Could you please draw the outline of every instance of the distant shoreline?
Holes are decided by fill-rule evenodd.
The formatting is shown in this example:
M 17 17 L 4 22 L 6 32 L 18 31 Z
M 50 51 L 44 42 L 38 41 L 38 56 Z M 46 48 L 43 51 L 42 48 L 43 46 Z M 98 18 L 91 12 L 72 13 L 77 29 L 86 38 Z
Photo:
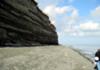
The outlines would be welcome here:
M 70 48 L 74 51 L 78 53 L 80 55 L 88 60 L 92 63 L 94 63 L 92 59 L 88 57 L 82 52 L 78 49 L 72 48 L 74 47 L 68 47 Z

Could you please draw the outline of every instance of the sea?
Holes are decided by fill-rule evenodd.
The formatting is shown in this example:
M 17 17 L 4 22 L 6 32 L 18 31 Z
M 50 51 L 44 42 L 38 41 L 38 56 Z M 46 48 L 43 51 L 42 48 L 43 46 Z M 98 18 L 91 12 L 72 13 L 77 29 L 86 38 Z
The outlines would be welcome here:
M 90 58 L 93 60 L 96 52 L 98 48 L 99 49 L 100 49 L 100 45 L 73 45 L 72 47 L 80 51 L 81 53 Z

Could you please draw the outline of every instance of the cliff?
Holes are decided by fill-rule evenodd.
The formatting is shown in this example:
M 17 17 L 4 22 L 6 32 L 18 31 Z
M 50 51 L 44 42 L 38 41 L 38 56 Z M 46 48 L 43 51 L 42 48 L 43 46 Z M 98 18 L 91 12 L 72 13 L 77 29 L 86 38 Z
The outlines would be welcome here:
M 94 70 L 93 68 L 93 64 L 87 59 L 85 58 L 77 52 L 71 49 L 72 48 L 68 48 L 61 46 L 46 46 L 42 47 L 38 46 L 37 47 L 33 47 L 27 48 L 29 47 L 17 48 L 0 48 L 0 70 Z
M 58 39 L 55 26 L 52 24 L 51 23 L 48 16 L 46 15 L 38 8 L 37 3 L 33 0 L 0 0 L 0 46 L 23 46 L 40 45 L 47 45 L 45 44 L 50 45 L 52 44 L 57 45 L 58 43 Z

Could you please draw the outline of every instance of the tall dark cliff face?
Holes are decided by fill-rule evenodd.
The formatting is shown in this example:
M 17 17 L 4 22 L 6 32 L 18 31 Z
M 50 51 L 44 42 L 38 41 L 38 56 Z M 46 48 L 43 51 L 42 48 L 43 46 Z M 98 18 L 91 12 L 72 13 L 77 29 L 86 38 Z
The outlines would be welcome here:
M 57 45 L 58 43 L 58 38 L 55 28 L 55 26 L 50 23 L 48 16 L 43 13 L 37 6 L 37 3 L 33 0 L 0 0 L 0 46 L 23 46 L 40 45 L 44 45 L 48 44 L 49 45 L 54 45 L 52 44 Z

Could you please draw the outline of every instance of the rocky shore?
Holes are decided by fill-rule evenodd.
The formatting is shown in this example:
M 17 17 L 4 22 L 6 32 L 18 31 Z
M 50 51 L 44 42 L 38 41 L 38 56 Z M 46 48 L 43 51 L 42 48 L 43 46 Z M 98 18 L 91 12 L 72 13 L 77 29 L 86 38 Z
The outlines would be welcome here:
M 31 48 L 26 47 L 20 48 L 22 47 L 18 48 L 14 48 L 16 47 L 12 48 L 11 47 L 9 48 L 10 47 L 6 48 L 8 47 L 4 48 L 0 48 L 0 70 L 93 70 L 93 64 L 88 60 L 81 55 L 77 52 L 70 48 L 68 48 L 61 46 L 41 46 L 43 47 L 38 46 L 36 47 L 29 47 Z

